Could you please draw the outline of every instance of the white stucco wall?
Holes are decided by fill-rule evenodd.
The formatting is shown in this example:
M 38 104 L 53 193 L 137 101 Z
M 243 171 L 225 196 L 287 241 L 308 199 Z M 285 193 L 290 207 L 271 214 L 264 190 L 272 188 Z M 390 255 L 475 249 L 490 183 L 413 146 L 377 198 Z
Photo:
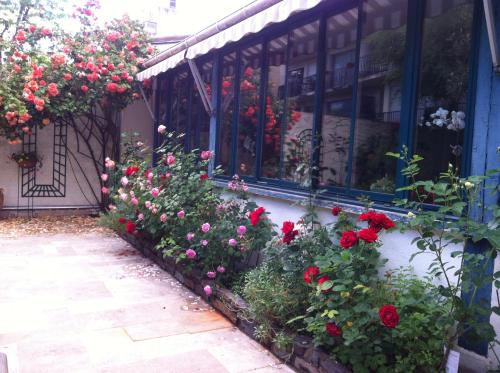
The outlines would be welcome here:
M 121 120 L 121 129 L 122 133 L 129 133 L 138 132 L 141 136 L 143 142 L 148 145 L 153 145 L 153 121 L 145 103 L 142 99 L 139 99 L 122 111 Z M 151 110 L 155 110 L 152 101 L 150 105 Z
M 95 193 L 100 196 L 98 177 L 90 160 L 78 153 L 78 146 L 76 136 L 72 130 L 68 127 L 68 146 L 82 165 L 83 171 L 79 169 L 73 157 L 68 152 L 67 156 L 66 183 L 66 197 L 33 198 L 34 208 L 75 207 L 83 208 L 90 207 L 95 207 L 97 204 L 90 188 L 82 175 L 86 174 L 92 184 Z M 11 154 L 22 150 L 21 145 L 9 145 L 5 139 L 0 138 L 0 188 L 4 188 L 5 208 L 27 207 L 29 199 L 20 197 L 18 202 L 18 193 L 20 180 L 18 176 L 19 169 L 16 163 L 10 159 Z M 48 127 L 37 131 L 37 153 L 42 159 L 42 166 L 37 171 L 37 184 L 52 184 L 53 128 Z M 86 151 L 80 143 L 82 153 Z

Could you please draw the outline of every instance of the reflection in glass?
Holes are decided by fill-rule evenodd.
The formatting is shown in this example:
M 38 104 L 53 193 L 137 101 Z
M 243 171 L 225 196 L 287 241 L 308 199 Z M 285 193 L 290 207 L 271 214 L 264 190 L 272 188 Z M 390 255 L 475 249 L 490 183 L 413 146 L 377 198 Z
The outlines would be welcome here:
M 281 144 L 281 124 L 283 119 L 284 93 L 286 69 L 286 54 L 287 36 L 283 36 L 269 41 L 268 46 L 268 83 L 265 110 L 264 131 L 262 149 L 262 176 L 268 178 L 279 178 L 280 174 Z
M 255 175 L 256 144 L 258 129 L 259 107 L 259 94 L 261 74 L 261 59 L 262 47 L 260 44 L 245 49 L 241 51 L 241 61 L 240 84 L 238 133 L 237 138 L 236 173 L 242 175 Z
M 159 81 L 158 94 L 157 99 L 158 97 L 158 125 L 167 125 L 167 104 L 168 86 L 168 82 L 165 75 Z
M 311 170 L 312 142 L 312 132 L 314 116 L 314 107 L 316 80 L 318 36 L 319 32 L 319 20 L 293 30 L 290 34 L 289 42 L 287 96 L 286 113 L 287 123 L 283 148 L 284 166 L 284 179 L 298 183 L 304 186 L 308 186 L 310 182 Z
M 187 126 L 188 122 L 188 74 L 188 70 L 182 70 L 173 77 L 172 89 L 173 91 L 172 97 L 170 129 L 178 134 L 185 134 L 188 130 Z
M 219 137 L 218 145 L 219 144 L 217 155 L 218 155 L 218 161 L 222 168 L 225 175 L 229 175 L 230 171 L 231 159 L 232 152 L 231 151 L 232 128 L 235 96 L 235 89 L 234 85 L 236 66 L 236 53 L 233 52 L 224 56 L 222 60 L 222 78 L 220 84 L 220 96 L 221 100 L 220 105 L 220 117 L 218 133 Z
M 362 25 L 362 37 L 360 49 L 356 117 L 351 183 L 353 188 L 385 193 L 395 193 L 395 172 L 396 164 L 395 160 L 386 156 L 387 151 L 397 151 L 399 138 L 401 103 L 401 89 L 403 78 L 403 65 L 406 35 L 407 11 L 407 0 L 392 0 L 381 3 L 376 0 L 367 0 L 362 3 L 365 15 Z
M 209 129 L 210 117 L 205 108 L 201 99 L 197 86 L 193 81 L 192 96 L 191 126 L 190 134 L 191 132 L 190 141 L 190 149 L 198 148 L 202 150 L 207 150 L 209 145 Z M 210 99 L 211 95 L 211 77 L 213 64 L 210 60 L 199 67 L 199 71 Z
M 356 48 L 358 12 L 355 8 L 333 16 L 327 20 L 326 47 L 325 88 L 321 140 L 322 146 L 320 156 L 320 184 L 324 186 L 343 186 L 346 180 L 348 166 L 351 121 L 353 106 L 352 102 Z
M 466 115 L 466 104 L 468 85 L 469 58 L 471 45 L 472 19 L 473 15 L 473 1 L 457 0 L 454 6 L 444 6 L 443 1 L 434 1 L 426 1 L 426 10 L 424 22 L 420 72 L 420 79 L 416 133 L 415 152 L 424 157 L 421 167 L 420 178 L 425 179 L 436 179 L 440 173 L 447 169 L 449 162 L 457 167 L 461 167 L 461 161 Z

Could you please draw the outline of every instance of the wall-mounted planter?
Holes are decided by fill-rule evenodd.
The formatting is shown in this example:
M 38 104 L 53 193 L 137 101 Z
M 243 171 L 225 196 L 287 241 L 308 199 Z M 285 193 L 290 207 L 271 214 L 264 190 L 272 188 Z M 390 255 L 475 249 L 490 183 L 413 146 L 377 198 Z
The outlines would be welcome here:
M 141 252 L 145 257 L 149 258 L 172 275 L 180 282 L 200 296 L 212 306 L 224 315 L 243 332 L 251 338 L 255 339 L 255 332 L 257 325 L 253 322 L 242 317 L 243 311 L 249 307 L 244 300 L 227 289 L 219 286 L 215 286 L 213 281 L 205 279 L 201 271 L 194 269 L 187 271 L 184 265 L 178 264 L 171 258 L 163 258 L 162 254 L 154 249 L 154 245 L 146 239 L 126 233 L 121 233 L 121 237 Z M 326 353 L 320 349 L 315 348 L 310 337 L 301 335 L 295 337 L 293 348 L 289 351 L 280 350 L 275 344 L 265 345 L 276 356 L 300 372 L 311 373 L 351 373 L 350 369 L 334 360 Z M 214 292 L 212 296 L 207 297 L 203 289 L 207 284 L 212 286 Z

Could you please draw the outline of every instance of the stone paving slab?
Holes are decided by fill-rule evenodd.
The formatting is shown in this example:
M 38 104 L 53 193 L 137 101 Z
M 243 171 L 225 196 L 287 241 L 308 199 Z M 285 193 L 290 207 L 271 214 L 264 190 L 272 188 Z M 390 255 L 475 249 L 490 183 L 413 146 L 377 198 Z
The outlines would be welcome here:
M 13 361 L 8 363 L 16 370 L 9 373 L 78 372 L 163 372 L 181 373 L 198 372 L 293 372 L 290 368 L 284 365 L 260 345 L 239 331 L 226 319 L 167 273 L 142 256 L 126 242 L 112 234 L 96 232 L 90 234 L 63 234 L 0 238 L 0 351 L 16 351 L 9 356 Z

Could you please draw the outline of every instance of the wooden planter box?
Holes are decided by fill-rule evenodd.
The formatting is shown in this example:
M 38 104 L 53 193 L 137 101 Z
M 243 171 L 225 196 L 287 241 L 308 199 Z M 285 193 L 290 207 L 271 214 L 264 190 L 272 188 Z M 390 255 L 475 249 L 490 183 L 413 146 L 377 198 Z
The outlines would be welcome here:
M 146 239 L 137 237 L 127 233 L 120 233 L 121 237 L 141 252 L 145 257 L 149 258 L 172 275 L 180 282 L 201 297 L 230 320 L 234 325 L 251 338 L 255 340 L 255 332 L 257 325 L 241 316 L 244 310 L 248 308 L 247 304 L 242 298 L 225 288 L 215 285 L 214 281 L 205 278 L 200 270 L 194 269 L 188 272 L 183 264 L 176 264 L 172 258 L 163 258 L 162 254 L 154 249 L 154 245 Z M 300 335 L 295 338 L 293 348 L 289 351 L 282 351 L 274 344 L 266 345 L 274 355 L 300 372 L 313 373 L 351 373 L 350 369 L 332 359 L 329 355 L 320 349 L 313 346 L 311 337 Z M 205 285 L 210 285 L 213 290 L 212 296 L 207 297 L 203 289 Z

